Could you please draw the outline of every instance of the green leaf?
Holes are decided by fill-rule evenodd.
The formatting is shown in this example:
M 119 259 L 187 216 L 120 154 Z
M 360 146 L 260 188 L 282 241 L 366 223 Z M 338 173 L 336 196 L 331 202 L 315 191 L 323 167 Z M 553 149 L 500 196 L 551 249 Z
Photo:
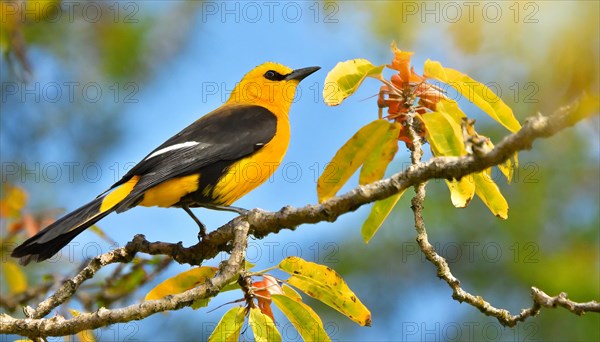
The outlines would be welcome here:
M 236 279 L 223 287 L 220 292 L 220 293 L 228 291 L 236 290 L 240 290 L 241 288 L 238 283 Z
M 249 324 L 254 334 L 254 340 L 257 342 L 275 342 L 282 341 L 282 338 L 274 323 L 269 316 L 264 314 L 257 308 L 250 308 Z
M 357 323 L 363 326 L 370 326 L 371 322 L 371 315 L 369 311 L 360 301 L 350 289 L 340 275 L 331 268 L 304 260 L 298 257 L 293 256 L 282 260 L 278 266 L 282 270 L 292 275 L 287 281 L 287 283 L 299 289 L 308 295 L 319 300 L 335 309 Z
M 322 322 L 318 316 L 315 317 L 314 311 L 310 307 L 303 303 L 295 300 L 285 295 L 272 294 L 271 299 L 284 314 L 294 326 L 302 337 L 304 341 L 331 341 L 323 327 Z
M 367 156 L 361 169 L 359 179 L 359 184 L 364 185 L 382 179 L 389 164 L 393 159 L 398 149 L 398 137 L 402 126 L 397 123 L 391 123 L 389 129 L 385 132 L 380 141 Z
M 204 283 L 215 275 L 218 269 L 219 268 L 202 266 L 181 273 L 164 281 L 151 290 L 146 296 L 144 300 L 153 300 L 162 298 L 166 296 L 184 292 L 197 286 Z
M 371 153 L 393 132 L 397 129 L 396 124 L 391 123 L 386 120 L 375 120 L 362 128 L 357 132 L 339 149 L 318 180 L 317 187 L 317 191 L 319 202 L 322 202 L 334 196 L 339 190 L 364 162 Z
M 96 225 L 92 225 L 92 226 L 88 228 L 88 230 L 93 232 L 105 241 L 106 241 L 112 244 L 116 244 L 116 242 L 105 233 L 100 227 Z
M 125 274 L 110 286 L 106 290 L 109 295 L 117 296 L 122 294 L 134 292 L 139 286 L 146 278 L 147 274 L 142 265 L 141 264 L 137 264 L 132 267 L 131 271 Z
M 249 271 L 251 269 L 255 267 L 255 264 L 252 263 L 246 260 L 244 260 L 244 269 L 245 271 Z
M 361 231 L 362 236 L 365 243 L 369 242 L 381 226 L 405 191 L 406 189 L 398 193 L 383 200 L 375 202 L 368 217 L 363 224 Z
M 366 59 L 354 59 L 343 62 L 340 62 L 327 74 L 323 91 L 323 95 L 325 103 L 330 106 L 334 106 L 338 105 L 346 98 L 355 92 L 366 77 L 380 78 L 384 65 L 379 66 L 375 66 Z
M 201 309 L 199 308 L 207 307 L 211 299 L 210 297 L 208 298 L 203 298 L 194 300 L 194 301 L 190 307 L 194 310 Z
M 245 320 L 245 307 L 234 307 L 226 312 L 217 325 L 215 329 L 208 339 L 209 342 L 237 342 L 239 339 L 240 332 Z
M 438 61 L 432 61 L 428 59 L 425 63 L 424 68 L 425 77 L 435 79 L 445 83 L 451 86 L 495 120 L 504 126 L 513 133 L 520 130 L 521 126 L 515 117 L 512 111 L 493 91 L 483 84 L 476 81 L 467 75 L 453 69 L 443 67 Z
M 11 261 L 6 260 L 2 264 L 3 276 L 8 287 L 9 293 L 14 294 L 23 292 L 27 290 L 27 279 L 24 273 L 19 265 Z
M 491 211 L 494 215 L 502 219 L 508 219 L 508 203 L 500 191 L 497 185 L 490 176 L 488 171 L 484 171 L 473 174 L 475 185 L 475 191 L 477 195 Z

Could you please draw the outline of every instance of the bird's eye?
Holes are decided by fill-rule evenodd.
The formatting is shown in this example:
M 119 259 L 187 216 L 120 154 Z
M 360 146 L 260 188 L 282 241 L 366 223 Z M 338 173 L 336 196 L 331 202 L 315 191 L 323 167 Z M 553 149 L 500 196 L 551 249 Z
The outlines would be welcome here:
M 283 75 L 276 71 L 272 70 L 268 70 L 264 75 L 265 78 L 272 81 L 280 81 L 285 80 L 286 76 L 287 75 Z

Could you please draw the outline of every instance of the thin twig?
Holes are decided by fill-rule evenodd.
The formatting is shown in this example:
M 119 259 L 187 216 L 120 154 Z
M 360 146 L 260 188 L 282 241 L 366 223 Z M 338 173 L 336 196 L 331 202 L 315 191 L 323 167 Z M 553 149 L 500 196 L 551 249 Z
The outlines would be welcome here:
M 415 195 L 410 203 L 414 214 L 417 236 L 416 240 L 423 254 L 437 269 L 437 275 L 446 282 L 453 291 L 452 298 L 460 302 L 465 302 L 475 307 L 486 315 L 495 317 L 503 325 L 511 327 L 515 326 L 518 322 L 523 321 L 528 317 L 537 315 L 542 306 L 554 308 L 559 305 L 574 313 L 580 315 L 586 312 L 600 312 L 600 304 L 594 301 L 586 303 L 578 303 L 568 300 L 565 293 L 552 298 L 539 289 L 532 287 L 533 304 L 531 308 L 524 309 L 517 315 L 511 315 L 508 310 L 496 308 L 486 301 L 480 296 L 476 296 L 466 291 L 461 287 L 460 282 L 452 273 L 447 261 L 437 253 L 429 241 L 422 213 L 425 196 L 425 183 L 415 184 Z M 415 132 L 412 126 L 413 117 L 409 115 L 407 121 L 410 135 L 413 141 L 413 149 L 411 153 L 411 160 L 413 165 L 419 165 L 422 154 L 422 150 L 420 138 Z
M 136 253 L 129 253 L 124 249 L 119 248 L 94 258 L 74 277 L 65 281 L 61 287 L 51 296 L 39 304 L 35 310 L 29 307 L 24 308 L 24 312 L 28 318 L 40 318 L 45 316 L 57 307 L 72 297 L 82 283 L 91 278 L 103 267 L 110 264 L 119 262 L 124 263 L 128 262 L 133 259 Z

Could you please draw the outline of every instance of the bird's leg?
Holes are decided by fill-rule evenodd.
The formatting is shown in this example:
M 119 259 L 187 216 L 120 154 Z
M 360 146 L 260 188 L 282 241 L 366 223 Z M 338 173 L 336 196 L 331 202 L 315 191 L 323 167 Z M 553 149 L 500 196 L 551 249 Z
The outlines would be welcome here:
M 206 228 L 204 224 L 196 217 L 187 205 L 183 205 L 182 208 L 197 224 L 199 227 L 198 240 L 201 241 L 206 235 Z
M 232 206 L 228 206 L 213 204 L 204 203 L 200 205 L 205 208 L 216 210 L 224 211 L 228 211 L 237 213 L 241 215 L 245 215 L 250 211 L 248 210 L 243 208 Z

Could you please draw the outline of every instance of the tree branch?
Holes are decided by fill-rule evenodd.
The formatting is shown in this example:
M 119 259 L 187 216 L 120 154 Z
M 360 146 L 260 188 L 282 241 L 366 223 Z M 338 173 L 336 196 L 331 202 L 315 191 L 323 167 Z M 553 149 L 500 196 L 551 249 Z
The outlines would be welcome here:
M 551 136 L 583 119 L 578 110 L 578 102 L 562 108 L 549 116 L 538 115 L 528 119 L 521 130 L 504 138 L 493 150 L 486 154 L 460 157 L 437 157 L 416 165 L 412 165 L 402 172 L 396 174 L 389 178 L 358 187 L 345 194 L 331 198 L 318 205 L 309 205 L 299 208 L 287 206 L 276 212 L 268 212 L 258 209 L 251 210 L 247 216 L 250 226 L 250 231 L 254 237 L 261 238 L 284 229 L 293 229 L 302 224 L 327 221 L 332 222 L 342 215 L 354 211 L 363 205 L 387 198 L 407 188 L 432 179 L 459 179 L 467 175 L 502 163 L 520 150 L 530 149 L 536 139 Z M 187 248 L 179 244 L 146 241 L 142 235 L 137 236 L 128 246 L 128 248 L 153 255 L 170 254 L 177 262 L 198 265 L 204 260 L 215 257 L 220 251 L 230 249 L 229 243 L 233 236 L 233 223 L 229 222 L 206 236 L 202 242 Z
M 167 267 L 173 263 L 173 259 L 168 256 L 163 256 L 160 260 L 152 259 L 135 259 L 127 264 L 123 263 L 116 267 L 112 274 L 107 277 L 105 281 L 92 284 L 84 288 L 83 286 L 74 294 L 74 298 L 82 304 L 86 311 L 93 311 L 100 305 L 105 307 L 109 307 L 114 303 L 122 300 L 137 292 L 137 288 L 142 286 L 150 282 L 163 272 Z M 135 286 L 128 285 L 124 287 L 120 283 L 139 270 L 144 270 L 145 267 L 150 267 L 149 272 L 143 271 L 144 277 L 135 281 Z M 134 265 L 126 271 L 128 265 Z
M 29 307 L 24 308 L 25 315 L 29 318 L 40 318 L 46 316 L 54 309 L 72 297 L 82 283 L 91 278 L 103 267 L 110 264 L 120 262 L 126 263 L 132 260 L 136 253 L 129 253 L 123 249 L 115 249 L 115 250 L 93 258 L 76 276 L 64 282 L 62 286 L 51 296 L 39 304 L 35 310 Z
M 533 286 L 531 289 L 534 305 L 534 307 L 539 305 L 544 307 L 551 308 L 555 308 L 556 306 L 560 306 L 578 315 L 582 315 L 588 312 L 600 312 L 600 303 L 596 301 L 591 301 L 583 303 L 580 303 L 569 300 L 566 293 L 562 292 L 559 295 L 552 297 L 548 295 L 544 292 Z
M 237 278 L 239 272 L 244 262 L 244 256 L 247 243 L 249 224 L 244 220 L 239 218 L 235 220 L 233 247 L 230 258 L 221 264 L 219 272 L 214 278 L 199 286 L 179 294 L 165 297 L 158 300 L 145 301 L 141 303 L 118 309 L 111 310 L 102 308 L 92 313 L 83 313 L 76 317 L 69 319 L 58 316 L 47 319 L 17 319 L 5 314 L 0 314 L 0 334 L 17 334 L 30 337 L 49 336 L 66 336 L 85 330 L 93 329 L 116 323 L 140 320 L 156 313 L 171 310 L 177 310 L 190 305 L 196 300 L 210 297 L 215 295 L 226 285 Z M 81 283 L 80 279 L 92 276 L 100 265 L 123 261 L 134 256 L 121 248 L 93 259 L 88 266 L 74 278 L 67 282 L 71 285 L 63 286 L 56 294 L 41 304 L 31 314 L 37 316 L 63 303 L 67 293 L 73 293 Z
M 330 199 L 318 205 L 308 205 L 301 208 L 285 207 L 277 212 L 268 212 L 256 209 L 233 220 L 207 235 L 202 242 L 188 248 L 183 247 L 181 243 L 148 242 L 143 235 L 138 235 L 126 246 L 92 259 L 87 266 L 73 278 L 65 282 L 57 292 L 39 305 L 35 310 L 27 308 L 27 319 L 17 319 L 5 314 L 0 314 L 0 334 L 18 334 L 31 337 L 69 335 L 84 330 L 92 329 L 116 323 L 142 319 L 158 312 L 178 309 L 191 305 L 195 300 L 216 295 L 221 288 L 237 278 L 243 262 L 248 234 L 261 238 L 284 229 L 294 229 L 301 224 L 336 220 L 340 215 L 356 210 L 362 205 L 386 198 L 408 188 L 436 178 L 456 179 L 501 163 L 520 150 L 530 149 L 536 139 L 550 136 L 584 118 L 577 111 L 577 104 L 559 109 L 554 115 L 546 117 L 539 115 L 528 120 L 520 131 L 505 138 L 488 154 L 460 157 L 440 157 L 416 164 L 390 178 L 359 187 L 345 194 Z M 112 263 L 130 261 L 139 252 L 155 255 L 168 255 L 178 262 L 196 265 L 216 256 L 221 251 L 231 251 L 231 257 L 221 265 L 219 274 L 208 282 L 183 293 L 112 310 L 102 308 L 93 313 L 84 313 L 69 320 L 59 316 L 47 319 L 41 319 L 72 296 L 83 282 L 93 277 L 100 268 Z M 536 314 L 540 306 L 557 305 L 574 308 L 575 312 L 596 311 L 596 302 L 579 304 L 567 300 L 565 296 L 545 297 L 540 294 L 544 301 L 537 302 L 534 298 L 534 307 L 525 311 Z M 450 282 L 460 289 L 458 280 L 452 277 Z M 473 301 L 481 301 L 483 306 L 489 305 L 477 296 Z M 518 317 L 525 316 L 523 312 Z

